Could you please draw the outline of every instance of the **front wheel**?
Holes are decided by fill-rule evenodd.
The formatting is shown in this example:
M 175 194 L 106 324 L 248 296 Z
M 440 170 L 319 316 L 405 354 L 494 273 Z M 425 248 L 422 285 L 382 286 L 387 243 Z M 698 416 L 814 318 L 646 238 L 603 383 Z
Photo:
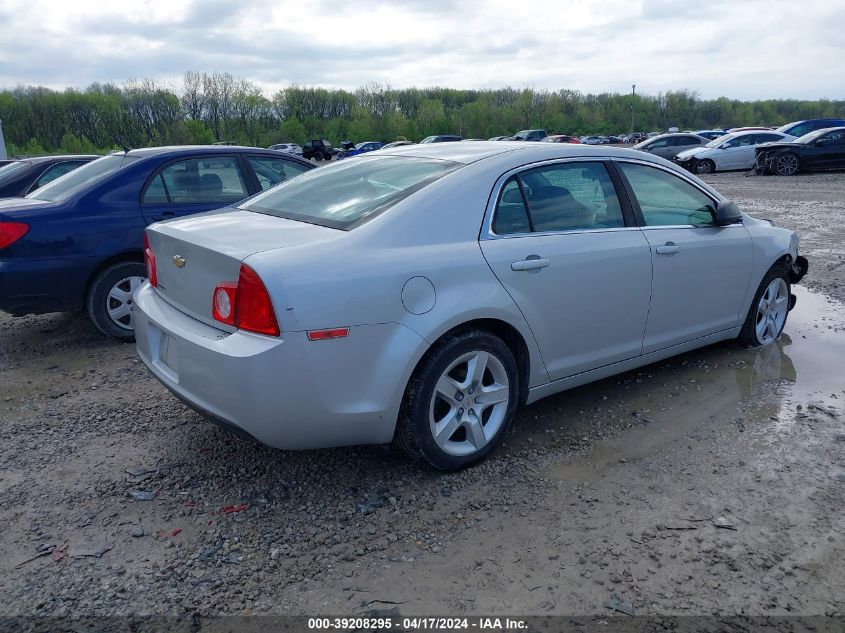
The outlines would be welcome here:
M 406 390 L 397 426 L 396 443 L 410 455 L 444 471 L 459 470 L 486 457 L 501 440 L 514 415 L 518 403 L 519 376 L 515 359 L 507 345 L 497 337 L 484 331 L 470 330 L 443 339 L 431 349 L 415 372 Z
M 739 336 L 739 341 L 748 347 L 763 347 L 771 344 L 779 337 L 785 326 L 789 310 L 790 298 L 790 283 L 787 271 L 783 266 L 774 266 L 764 277 L 756 293 Z
M 712 160 L 708 159 L 702 159 L 704 160 L 697 161 L 695 165 L 694 170 L 697 174 L 710 174 L 715 172 L 715 164 Z
M 127 341 L 134 340 L 134 328 L 132 318 L 133 292 L 143 283 L 146 276 L 145 265 L 137 262 L 121 262 L 111 266 L 98 274 L 91 284 L 87 298 L 87 310 L 90 318 L 96 327 L 108 336 Z
M 774 168 L 776 173 L 782 176 L 791 176 L 796 174 L 799 169 L 799 160 L 796 154 L 789 152 L 776 157 Z

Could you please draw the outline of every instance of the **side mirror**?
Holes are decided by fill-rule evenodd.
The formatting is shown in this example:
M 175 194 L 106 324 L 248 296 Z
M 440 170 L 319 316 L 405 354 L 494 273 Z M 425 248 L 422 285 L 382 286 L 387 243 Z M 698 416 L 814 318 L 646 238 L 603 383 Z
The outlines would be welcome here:
M 814 145 L 817 146 L 824 146 L 828 144 L 828 139 L 824 138 L 819 138 L 814 141 Z
M 743 221 L 741 212 L 737 206 L 733 201 L 723 201 L 717 203 L 714 215 L 716 225 L 721 226 L 725 226 L 740 223 Z
M 730 147 L 730 143 L 729 142 L 725 142 L 719 146 L 719 149 L 726 149 Z

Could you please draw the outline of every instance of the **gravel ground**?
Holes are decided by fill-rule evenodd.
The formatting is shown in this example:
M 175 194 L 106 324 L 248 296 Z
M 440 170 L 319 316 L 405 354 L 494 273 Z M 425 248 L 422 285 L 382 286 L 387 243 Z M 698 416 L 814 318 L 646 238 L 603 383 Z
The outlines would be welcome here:
M 614 594 L 643 615 L 843 615 L 845 578 L 845 431 L 842 418 L 845 393 L 845 173 L 782 178 L 719 174 L 707 179 L 749 211 L 798 230 L 812 267 L 780 344 L 758 353 L 724 343 L 546 399 L 521 411 L 504 446 L 482 465 L 454 475 L 436 474 L 384 446 L 292 453 L 252 445 L 219 430 L 180 404 L 145 371 L 130 346 L 102 339 L 82 315 L 0 318 L 0 616 L 57 616 L 285 614 L 608 614 L 604 604 Z

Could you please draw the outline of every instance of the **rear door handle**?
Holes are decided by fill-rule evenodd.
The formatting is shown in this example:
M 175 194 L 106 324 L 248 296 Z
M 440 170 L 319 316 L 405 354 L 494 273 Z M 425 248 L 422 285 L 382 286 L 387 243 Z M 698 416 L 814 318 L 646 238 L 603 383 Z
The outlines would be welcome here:
M 156 216 L 153 217 L 154 221 L 162 221 L 168 219 L 174 218 L 175 217 L 175 213 L 171 211 L 166 211 Z
M 662 254 L 667 255 L 676 253 L 680 251 L 680 246 L 677 245 L 670 241 L 663 245 L 655 248 L 655 252 L 658 254 Z
M 551 260 L 537 257 L 535 258 L 529 258 L 525 260 L 514 262 L 510 265 L 513 271 L 527 271 L 538 270 L 549 266 Z

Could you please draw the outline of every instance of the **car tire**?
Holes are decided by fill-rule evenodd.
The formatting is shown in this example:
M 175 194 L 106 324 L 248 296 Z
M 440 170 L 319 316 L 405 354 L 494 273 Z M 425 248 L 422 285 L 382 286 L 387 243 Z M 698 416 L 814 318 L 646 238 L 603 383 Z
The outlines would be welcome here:
M 715 172 L 715 164 L 712 160 L 708 159 L 704 159 L 696 162 L 694 166 L 694 170 L 696 174 L 710 174 Z
M 780 155 L 775 158 L 773 167 L 776 174 L 782 176 L 791 176 L 797 174 L 800 168 L 800 161 L 797 155 L 792 152 L 787 152 Z
M 332 157 L 332 155 L 330 154 L 324 154 L 324 160 L 327 161 L 331 161 Z
M 782 264 L 776 264 L 765 275 L 758 288 L 750 307 L 738 339 L 745 347 L 756 348 L 766 346 L 777 340 L 785 326 L 791 302 L 791 286 L 788 271 Z
M 395 443 L 412 457 L 443 471 L 457 471 L 486 458 L 501 440 L 512 420 L 518 404 L 520 389 L 520 378 L 514 354 L 501 339 L 485 331 L 468 330 L 443 338 L 429 350 L 415 371 L 406 389 L 398 421 Z
M 105 334 L 119 340 L 130 341 L 134 340 L 134 333 L 131 310 L 133 301 L 132 293 L 145 280 L 146 272 L 144 264 L 137 262 L 120 262 L 109 267 L 99 273 L 90 284 L 86 300 L 86 305 L 89 317 L 96 327 Z

